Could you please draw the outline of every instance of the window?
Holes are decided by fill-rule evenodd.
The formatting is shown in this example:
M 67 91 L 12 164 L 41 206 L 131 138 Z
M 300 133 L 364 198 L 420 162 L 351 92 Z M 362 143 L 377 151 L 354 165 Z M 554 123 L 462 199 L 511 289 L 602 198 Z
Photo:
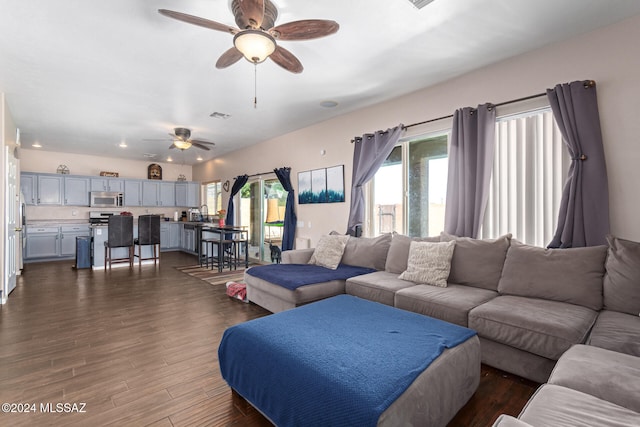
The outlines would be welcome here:
M 383 233 L 396 232 L 413 236 L 437 235 L 442 231 L 444 223 L 444 210 L 447 176 L 447 147 L 448 137 L 445 133 L 409 139 L 396 146 L 376 174 L 371 185 L 372 202 L 369 211 L 369 234 L 375 236 Z
M 219 210 L 224 209 L 222 206 L 222 183 L 218 181 L 206 184 L 206 202 L 208 209 L 210 215 L 216 214 Z
M 496 122 L 496 142 L 489 196 L 479 238 L 495 238 L 510 232 L 514 238 L 531 245 L 545 246 L 550 242 L 555 231 L 561 198 L 570 163 L 569 155 L 550 108 L 537 105 L 529 111 L 500 116 Z M 407 139 L 394 148 L 371 182 L 368 195 L 370 199 L 366 234 L 374 236 L 393 231 L 412 236 L 434 236 L 443 231 L 448 167 L 447 147 L 449 135 L 441 132 Z
M 557 218 L 564 184 L 569 168 L 569 155 L 550 108 L 501 118 L 496 122 L 496 142 L 489 197 L 479 238 L 493 238 L 512 232 L 513 237 L 525 243 L 538 246 L 545 246 L 551 241 L 557 225 Z

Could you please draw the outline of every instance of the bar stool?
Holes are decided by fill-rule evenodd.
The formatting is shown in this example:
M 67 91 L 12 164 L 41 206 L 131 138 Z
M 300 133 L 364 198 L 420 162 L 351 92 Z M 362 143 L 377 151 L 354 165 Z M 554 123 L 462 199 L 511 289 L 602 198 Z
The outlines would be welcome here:
M 129 215 L 111 215 L 108 220 L 108 239 L 104 242 L 105 250 L 105 271 L 108 265 L 110 269 L 113 263 L 118 263 L 129 262 L 130 268 L 133 267 L 134 250 L 133 227 L 133 217 Z M 113 258 L 111 252 L 112 248 L 122 248 L 128 248 L 128 257 L 117 258 Z
M 138 258 L 140 267 L 143 260 L 154 260 L 154 265 L 156 265 L 160 257 L 160 215 L 140 215 L 138 219 L 138 236 L 134 241 L 134 245 L 138 248 L 137 255 L 134 250 L 134 257 Z M 152 246 L 152 256 L 145 258 L 142 257 L 142 246 Z

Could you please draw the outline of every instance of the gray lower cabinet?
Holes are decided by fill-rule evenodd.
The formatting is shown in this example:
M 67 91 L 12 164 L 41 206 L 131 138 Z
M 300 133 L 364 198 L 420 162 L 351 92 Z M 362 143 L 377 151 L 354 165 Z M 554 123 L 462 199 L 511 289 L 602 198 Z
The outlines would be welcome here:
M 176 222 L 170 222 L 161 222 L 161 249 L 181 249 L 181 237 L 183 230 L 183 224 Z
M 88 224 L 78 224 L 79 225 L 50 226 L 40 227 L 26 226 L 26 233 L 25 261 L 36 260 L 59 258 L 71 258 L 75 257 L 76 237 L 86 236 L 90 236 L 90 230 Z
M 195 249 L 196 249 L 196 230 L 194 226 L 189 224 L 185 224 L 183 230 L 182 229 L 181 249 L 186 252 L 194 254 L 197 253 Z

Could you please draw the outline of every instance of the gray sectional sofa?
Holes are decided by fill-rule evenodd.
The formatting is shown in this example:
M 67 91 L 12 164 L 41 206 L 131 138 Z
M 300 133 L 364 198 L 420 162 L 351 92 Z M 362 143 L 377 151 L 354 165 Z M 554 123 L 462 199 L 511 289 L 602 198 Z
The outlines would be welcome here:
M 444 234 L 435 238 L 417 239 L 395 234 L 372 238 L 350 238 L 341 261 L 357 265 L 377 265 L 377 271 L 340 281 L 310 284 L 294 290 L 282 289 L 278 285 L 245 275 L 249 300 L 275 312 L 339 294 L 345 293 L 437 318 L 477 330 L 480 339 L 483 363 L 540 383 L 546 382 L 558 359 L 575 344 L 587 344 L 640 357 L 640 244 L 611 237 L 608 246 L 567 249 L 546 249 L 525 245 L 506 236 L 491 240 L 460 238 Z M 407 269 L 411 241 L 456 241 L 446 288 L 403 280 L 398 277 Z M 314 249 L 284 251 L 282 263 L 307 263 Z

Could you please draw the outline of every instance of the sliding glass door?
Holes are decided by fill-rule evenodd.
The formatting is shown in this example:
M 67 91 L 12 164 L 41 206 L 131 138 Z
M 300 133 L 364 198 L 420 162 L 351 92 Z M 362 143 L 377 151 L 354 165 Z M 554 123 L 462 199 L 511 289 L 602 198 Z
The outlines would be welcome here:
M 287 192 L 283 188 L 278 179 L 274 177 L 265 179 L 260 177 L 250 180 L 240 191 L 240 225 L 248 227 L 249 245 L 249 258 L 254 262 L 272 262 L 272 252 L 275 260 L 275 254 L 281 250 L 285 208 Z

